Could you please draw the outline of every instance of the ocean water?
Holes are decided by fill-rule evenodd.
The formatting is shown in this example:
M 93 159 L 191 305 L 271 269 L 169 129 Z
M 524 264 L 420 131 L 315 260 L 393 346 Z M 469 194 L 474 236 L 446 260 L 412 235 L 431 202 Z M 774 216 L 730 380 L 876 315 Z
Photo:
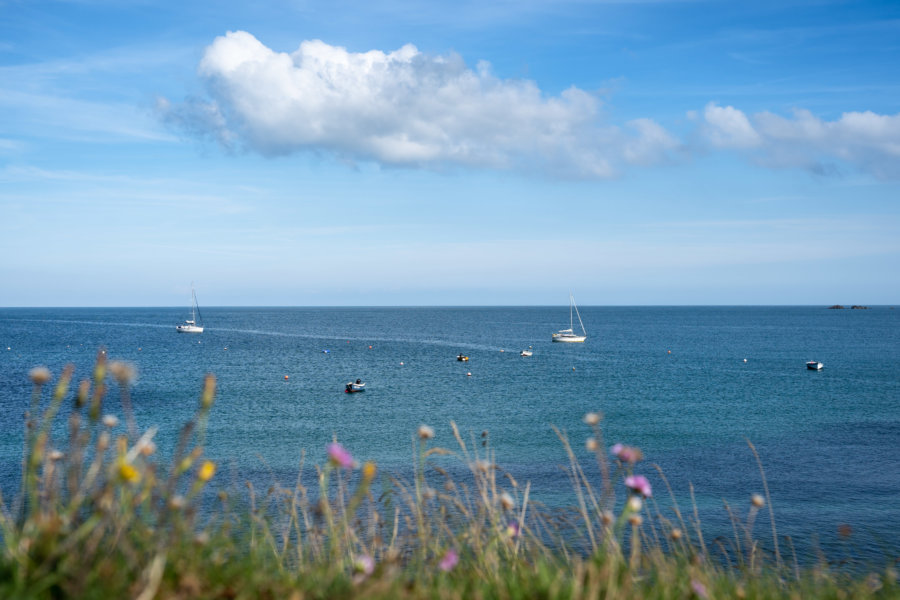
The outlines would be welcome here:
M 589 336 L 585 344 L 553 344 L 549 334 L 568 325 L 568 307 L 331 308 L 203 308 L 205 331 L 202 335 L 177 334 L 174 326 L 186 317 L 184 308 L 0 309 L 0 484 L 6 497 L 18 480 L 22 448 L 22 417 L 30 398 L 29 368 L 44 364 L 57 373 L 67 362 L 76 365 L 76 379 L 88 378 L 97 350 L 105 347 L 110 358 L 131 361 L 139 371 L 131 396 L 138 427 L 160 426 L 157 442 L 164 453 L 196 408 L 205 372 L 218 377 L 218 393 L 208 429 L 207 454 L 220 463 L 219 484 L 294 482 L 303 456 L 307 464 L 324 462 L 325 446 L 334 436 L 360 460 L 375 460 L 381 469 L 408 476 L 412 469 L 415 431 L 423 423 L 436 429 L 435 444 L 455 448 L 449 422 L 455 422 L 466 438 L 479 441 L 486 430 L 498 462 L 521 483 L 531 481 L 533 498 L 554 506 L 575 503 L 562 466 L 568 461 L 553 426 L 563 429 L 593 477 L 597 472 L 584 444 L 591 432 L 580 420 L 589 411 L 602 412 L 605 441 L 639 446 L 647 459 L 636 470 L 648 476 L 659 498 L 667 493 L 652 463 L 662 468 L 683 509 L 690 505 L 691 485 L 707 535 L 732 535 L 723 502 L 745 515 L 751 493 L 763 493 L 761 474 L 747 443 L 753 442 L 763 462 L 780 535 L 790 535 L 804 557 L 821 548 L 830 558 L 859 557 L 876 562 L 897 557 L 900 537 L 900 310 L 877 306 L 866 310 L 829 310 L 822 307 L 583 307 L 580 311 Z M 368 383 L 365 394 L 344 394 L 343 383 L 360 377 Z M 116 394 L 110 394 L 105 411 L 122 415 Z M 770 524 L 762 513 L 755 532 L 764 539 Z M 807 371 L 806 360 L 823 361 L 822 372 Z M 845 523 L 854 529 L 848 540 L 836 533 Z M 530 345 L 535 355 L 523 359 L 518 352 Z M 471 357 L 465 364 L 454 359 L 459 352 Z

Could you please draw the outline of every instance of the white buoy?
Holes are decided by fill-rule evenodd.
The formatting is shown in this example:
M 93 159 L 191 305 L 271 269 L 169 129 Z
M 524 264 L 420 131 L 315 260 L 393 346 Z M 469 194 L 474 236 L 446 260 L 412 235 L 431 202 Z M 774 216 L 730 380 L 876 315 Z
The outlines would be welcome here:
M 471 375 L 471 372 L 467 372 L 467 376 L 471 377 L 472 373 Z

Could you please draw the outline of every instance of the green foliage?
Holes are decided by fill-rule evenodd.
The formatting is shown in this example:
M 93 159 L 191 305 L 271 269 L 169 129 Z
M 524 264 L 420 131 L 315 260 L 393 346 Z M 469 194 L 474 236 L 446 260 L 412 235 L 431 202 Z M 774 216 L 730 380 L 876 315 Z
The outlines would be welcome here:
M 219 492 L 215 509 L 200 518 L 199 501 L 215 471 L 215 464 L 204 458 L 204 427 L 215 396 L 215 378 L 206 377 L 195 417 L 183 427 L 170 465 L 156 459 L 153 428 L 139 435 L 131 413 L 129 391 L 133 368 L 106 359 L 100 352 L 91 378 L 69 392 L 74 369 L 63 370 L 42 413 L 39 408 L 51 374 L 45 369 L 33 370 L 34 393 L 26 422 L 21 493 L 0 511 L 0 598 L 226 598 L 283 599 L 424 598 L 546 599 L 565 598 L 900 598 L 895 568 L 853 577 L 820 566 L 810 569 L 785 566 L 779 553 L 762 553 L 752 523 L 767 500 L 755 494 L 743 519 L 730 509 L 735 539 L 722 547 L 721 560 L 712 560 L 697 516 L 685 518 L 672 496 L 673 509 L 664 514 L 638 479 L 625 491 L 612 483 L 630 474 L 642 455 L 637 448 L 621 448 L 611 462 L 602 441 L 601 416 L 591 413 L 584 418 L 594 435 L 588 444 L 600 466 L 601 481 L 589 481 L 564 433 L 557 431 L 569 461 L 568 472 L 578 506 L 562 515 L 543 510 L 530 497 L 530 489 L 498 467 L 488 443 L 466 442 L 453 425 L 457 446 L 454 450 L 433 446 L 431 427 L 418 430 L 417 470 L 412 481 L 378 472 L 373 462 L 357 467 L 345 449 L 334 443 L 311 489 L 300 478 L 292 489 L 275 485 L 262 497 L 248 484 L 247 495 Z M 119 420 L 101 414 L 109 377 L 118 382 L 127 433 L 114 436 Z M 51 425 L 68 397 L 72 402 L 65 443 L 58 449 Z M 439 456 L 455 457 L 470 469 L 465 481 L 454 481 L 433 458 Z M 773 518 L 772 547 L 778 548 Z

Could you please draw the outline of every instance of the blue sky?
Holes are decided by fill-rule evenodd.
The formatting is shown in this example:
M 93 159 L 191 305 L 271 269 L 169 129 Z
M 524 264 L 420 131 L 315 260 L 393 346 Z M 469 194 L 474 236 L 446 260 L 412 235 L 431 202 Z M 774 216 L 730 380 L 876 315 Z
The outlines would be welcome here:
M 793 1 L 740 3 L 727 1 L 303 2 L 0 1 L 0 306 L 183 306 L 194 281 L 202 305 L 396 305 L 565 304 L 572 289 L 580 304 L 893 304 L 900 295 L 900 5 L 896 2 Z

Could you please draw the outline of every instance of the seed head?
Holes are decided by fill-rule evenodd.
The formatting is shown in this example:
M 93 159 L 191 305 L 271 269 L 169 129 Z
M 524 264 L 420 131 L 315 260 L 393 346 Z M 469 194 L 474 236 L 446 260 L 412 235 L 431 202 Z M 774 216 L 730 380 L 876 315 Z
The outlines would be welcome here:
M 34 384 L 39 386 L 48 382 L 53 377 L 50 371 L 47 367 L 41 366 L 32 368 L 29 372 L 29 377 Z
M 594 427 L 592 426 L 598 425 L 602 418 L 602 414 L 592 412 L 587 414 L 583 417 L 583 421 L 588 425 Z
M 51 461 L 58 461 L 64 458 L 64 453 L 58 450 L 53 450 L 48 455 Z
M 127 385 L 135 379 L 136 374 L 136 370 L 134 366 L 128 363 L 121 361 L 112 361 L 109 365 L 109 370 L 112 375 L 120 385 Z
M 515 506 L 515 501 L 509 493 L 503 492 L 499 498 L 500 503 L 504 510 L 512 510 Z
M 682 531 L 677 528 L 675 528 L 670 532 L 670 536 L 672 540 L 676 541 L 681 539 L 683 535 Z
M 628 509 L 634 512 L 639 512 L 642 507 L 642 499 L 638 496 L 631 496 L 628 500 L 627 505 Z
M 119 422 L 119 420 L 116 416 L 111 414 L 103 415 L 102 421 L 103 425 L 109 428 L 113 428 L 117 426 Z
M 600 514 L 601 521 L 604 525 L 608 525 L 612 524 L 615 519 L 614 515 L 611 511 L 607 510 L 603 510 Z
M 630 516 L 628 520 L 631 525 L 636 526 L 640 526 L 642 523 L 642 517 L 638 514 L 634 514 Z
M 434 437 L 434 431 L 432 427 L 422 424 L 418 429 L 418 435 L 420 439 L 424 440 L 433 439 Z
M 763 497 L 759 494 L 753 494 L 751 497 L 751 502 L 753 506 L 757 508 L 761 508 L 765 505 L 765 501 Z
M 595 452 L 599 446 L 597 440 L 591 437 L 586 440 L 585 446 L 588 451 Z

